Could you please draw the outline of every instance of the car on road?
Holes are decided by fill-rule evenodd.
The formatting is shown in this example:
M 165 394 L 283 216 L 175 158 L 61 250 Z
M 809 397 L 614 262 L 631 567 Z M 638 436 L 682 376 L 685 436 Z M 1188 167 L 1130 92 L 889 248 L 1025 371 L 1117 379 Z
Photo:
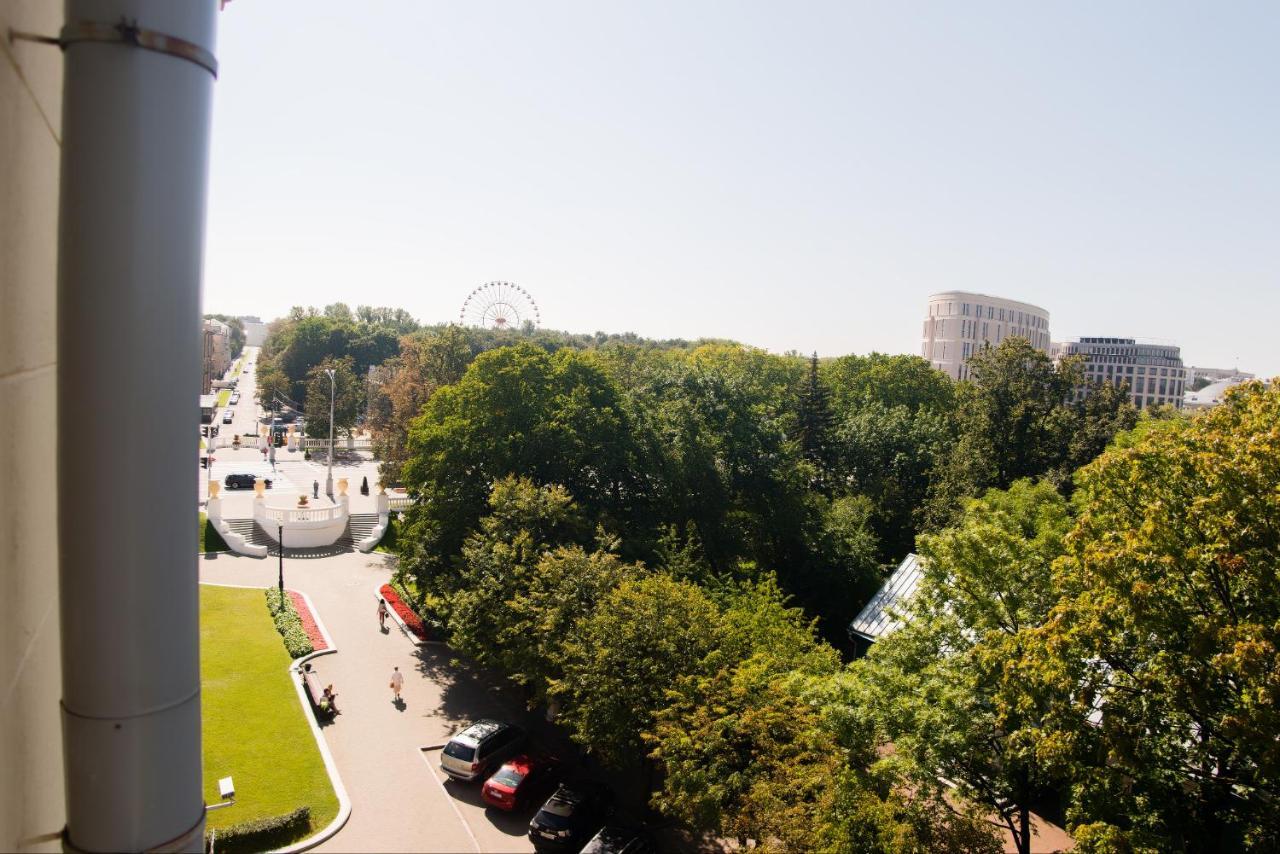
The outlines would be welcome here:
M 225 476 L 224 481 L 224 486 L 229 490 L 244 488 L 254 489 L 256 476 L 248 473 L 230 473 Z M 272 486 L 272 479 L 264 479 L 265 488 L 270 489 Z
M 529 825 L 528 836 L 536 851 L 557 854 L 564 852 L 578 852 L 590 838 L 598 832 L 610 815 L 613 799 L 613 791 L 602 783 L 583 780 L 561 784 L 535 815 Z
M 229 402 L 233 405 L 238 404 L 240 399 L 240 395 L 238 391 L 230 395 Z
M 548 794 L 558 778 L 559 767 L 551 757 L 526 754 L 518 755 L 509 760 L 484 782 L 481 792 L 482 800 L 490 806 L 507 811 L 517 810 L 531 803 L 539 803 Z
M 658 850 L 656 843 L 652 836 L 642 829 L 624 827 L 619 825 L 607 824 L 581 849 L 580 854 L 657 854 Z
M 486 777 L 508 759 L 520 752 L 525 742 L 525 733 L 520 727 L 489 719 L 483 719 L 473 723 L 450 739 L 443 749 L 441 755 L 441 769 L 453 779 L 469 782 Z
M 234 411 L 229 409 L 224 411 L 222 422 L 224 424 L 232 424 L 234 417 Z

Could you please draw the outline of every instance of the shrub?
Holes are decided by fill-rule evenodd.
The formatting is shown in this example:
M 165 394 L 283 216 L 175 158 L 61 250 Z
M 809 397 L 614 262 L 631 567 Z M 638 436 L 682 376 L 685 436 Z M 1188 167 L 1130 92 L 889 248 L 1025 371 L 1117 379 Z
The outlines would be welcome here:
M 271 850 L 282 847 L 296 840 L 311 829 L 310 806 L 303 806 L 287 814 L 235 824 L 206 834 L 205 851 L 215 850 L 220 853 L 255 852 Z
M 288 595 L 282 597 L 278 589 L 270 588 L 265 591 L 268 610 L 274 621 L 277 630 L 281 635 L 287 651 L 294 659 L 313 653 L 314 648 Z

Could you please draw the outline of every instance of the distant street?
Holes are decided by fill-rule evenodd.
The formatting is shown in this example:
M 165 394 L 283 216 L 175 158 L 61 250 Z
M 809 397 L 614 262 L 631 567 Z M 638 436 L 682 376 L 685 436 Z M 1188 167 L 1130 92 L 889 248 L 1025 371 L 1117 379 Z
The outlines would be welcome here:
M 222 482 L 227 474 L 246 473 L 272 480 L 271 494 L 312 494 L 313 483 L 317 481 L 323 494 L 327 470 L 321 453 L 311 461 L 304 460 L 302 451 L 290 451 L 286 448 L 276 448 L 274 468 L 256 444 L 264 412 L 256 400 L 256 365 L 259 348 L 246 346 L 241 358 L 244 364 L 253 363 L 255 368 L 240 374 L 237 389 L 240 395 L 238 404 L 217 410 L 213 424 L 219 427 L 219 440 L 239 434 L 244 437 L 244 445 L 238 450 L 227 447 L 208 451 L 215 459 L 211 471 L 199 470 L 198 502 L 203 503 L 207 496 L 207 484 L 210 479 Z M 334 482 L 343 477 L 348 478 L 352 513 L 374 513 L 378 465 L 367 452 L 354 461 L 335 461 L 333 472 Z M 252 490 L 228 490 L 224 488 L 220 497 L 227 499 L 224 512 L 231 518 L 252 516 Z M 361 496 L 359 490 L 362 478 L 368 477 L 370 496 Z M 228 408 L 234 412 L 233 424 L 222 424 L 222 415 Z M 339 437 L 334 444 L 341 449 L 345 440 Z

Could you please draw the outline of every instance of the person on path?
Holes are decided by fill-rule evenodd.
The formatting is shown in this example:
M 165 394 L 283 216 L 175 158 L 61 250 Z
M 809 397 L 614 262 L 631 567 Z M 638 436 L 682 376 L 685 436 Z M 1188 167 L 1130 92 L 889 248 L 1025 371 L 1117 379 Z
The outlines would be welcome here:
M 377 613 L 381 630 L 385 630 L 386 620 L 388 616 L 388 612 L 385 600 L 379 599 Z
M 391 676 L 390 685 L 394 693 L 394 697 L 393 702 L 399 702 L 401 699 L 401 692 L 404 680 L 403 675 L 396 665 Z
M 318 498 L 318 493 L 319 487 L 318 480 L 313 480 L 313 498 Z

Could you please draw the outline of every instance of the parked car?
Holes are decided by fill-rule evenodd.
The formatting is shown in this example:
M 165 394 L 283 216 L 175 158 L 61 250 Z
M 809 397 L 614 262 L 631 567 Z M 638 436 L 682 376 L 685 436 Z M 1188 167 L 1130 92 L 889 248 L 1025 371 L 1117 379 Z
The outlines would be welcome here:
M 580 854 L 657 854 L 658 849 L 652 836 L 642 829 L 625 827 L 617 825 L 606 825 L 582 848 Z
M 238 391 L 232 394 L 229 399 L 229 402 L 233 405 L 238 403 L 240 399 L 240 395 Z
M 481 795 L 485 803 L 496 808 L 509 811 L 517 810 L 531 803 L 540 802 L 555 784 L 559 770 L 558 765 L 549 757 L 525 754 L 520 754 L 507 761 L 483 785 Z
M 517 726 L 487 719 L 475 722 L 451 738 L 441 753 L 441 769 L 452 778 L 468 782 L 483 778 L 520 751 L 525 741 L 525 732 Z
M 255 475 L 246 473 L 232 473 L 225 476 L 224 481 L 224 486 L 228 489 L 253 488 L 257 479 Z M 272 485 L 272 479 L 264 479 L 265 488 L 270 489 Z
M 589 781 L 578 781 L 560 785 L 529 823 L 528 836 L 537 852 L 577 852 L 602 826 L 610 813 L 613 797 L 612 790 L 602 784 Z
M 224 424 L 232 424 L 234 417 L 234 411 L 230 409 L 224 411 L 222 422 Z

